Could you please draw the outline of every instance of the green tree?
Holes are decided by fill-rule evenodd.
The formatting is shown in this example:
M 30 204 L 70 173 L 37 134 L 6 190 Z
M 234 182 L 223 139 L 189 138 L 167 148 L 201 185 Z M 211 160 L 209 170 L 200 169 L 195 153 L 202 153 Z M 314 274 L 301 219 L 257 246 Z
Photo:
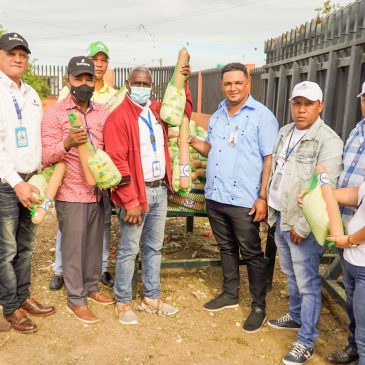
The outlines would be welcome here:
M 342 8 L 342 6 L 338 3 L 333 3 L 333 1 L 331 0 L 327 0 L 329 1 L 324 1 L 323 5 L 320 7 L 315 9 L 318 18 L 322 18 L 328 15 L 333 13 Z
M 22 77 L 25 82 L 34 88 L 41 98 L 45 98 L 49 96 L 50 94 L 50 86 L 48 85 L 47 78 L 44 76 L 35 75 L 33 66 L 35 62 L 36 61 L 30 61 L 28 67 Z
M 23 76 L 24 81 L 35 89 L 41 98 L 44 98 L 50 95 L 50 88 L 48 84 L 47 79 L 43 76 L 35 75 L 33 66 L 35 62 L 35 60 L 31 60 L 33 61 L 29 61 L 29 65 L 25 72 Z M 0 36 L 6 32 L 6 30 L 0 23 Z

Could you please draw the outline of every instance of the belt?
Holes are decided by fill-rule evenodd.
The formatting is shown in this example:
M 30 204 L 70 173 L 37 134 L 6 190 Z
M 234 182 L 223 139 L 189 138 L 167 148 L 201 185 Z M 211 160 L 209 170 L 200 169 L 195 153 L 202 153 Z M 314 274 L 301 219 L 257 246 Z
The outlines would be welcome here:
M 26 173 L 18 173 L 18 174 L 24 181 L 28 181 L 30 178 L 36 174 L 37 174 L 37 171 L 32 171 L 34 172 Z
M 164 185 L 164 180 L 162 179 L 158 180 L 157 180 L 149 182 L 145 181 L 145 185 L 153 188 L 158 187 Z

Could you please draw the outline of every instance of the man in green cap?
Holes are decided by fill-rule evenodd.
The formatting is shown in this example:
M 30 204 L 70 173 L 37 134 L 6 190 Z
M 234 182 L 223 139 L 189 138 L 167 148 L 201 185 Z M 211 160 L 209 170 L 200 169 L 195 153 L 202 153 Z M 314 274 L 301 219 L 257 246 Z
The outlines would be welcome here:
M 108 108 L 107 102 L 113 97 L 117 90 L 112 87 L 104 80 L 104 76 L 107 70 L 109 61 L 109 49 L 102 41 L 95 41 L 90 44 L 87 50 L 87 57 L 93 60 L 95 67 L 95 90 L 91 100 L 97 103 L 105 105 Z M 108 269 L 109 263 L 108 261 L 109 253 L 111 217 L 112 210 L 109 198 L 107 192 L 104 192 L 103 196 L 104 210 L 105 208 L 104 223 L 103 252 L 103 260 L 101 278 L 102 284 L 112 287 L 114 284 L 113 278 Z M 56 240 L 56 248 L 54 270 L 54 274 L 50 280 L 49 287 L 52 290 L 57 290 L 61 289 L 64 283 L 61 253 L 61 234 L 58 229 Z M 61 91 L 59 95 L 58 102 L 59 102 L 66 98 L 69 94 L 69 90 L 66 85 Z
M 94 61 L 95 69 L 95 91 L 91 100 L 101 104 L 107 104 L 105 103 L 110 100 L 117 90 L 112 87 L 104 80 L 104 76 L 107 70 L 109 61 L 109 49 L 103 42 L 99 41 L 95 41 L 90 44 L 87 50 L 87 56 Z M 66 85 L 61 91 L 58 98 L 58 102 L 59 102 L 69 95 L 69 91 Z

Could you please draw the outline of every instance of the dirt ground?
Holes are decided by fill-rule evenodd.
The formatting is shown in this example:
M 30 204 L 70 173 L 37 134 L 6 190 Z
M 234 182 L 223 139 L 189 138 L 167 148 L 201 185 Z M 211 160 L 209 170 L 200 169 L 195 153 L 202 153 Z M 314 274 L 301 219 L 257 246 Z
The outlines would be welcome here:
M 286 354 L 295 338 L 295 332 L 287 331 L 276 331 L 265 325 L 261 331 L 254 334 L 247 334 L 242 331 L 242 321 L 249 312 L 250 299 L 248 294 L 246 268 L 241 267 L 241 296 L 239 309 L 226 310 L 213 315 L 202 310 L 202 305 L 221 291 L 221 269 L 217 267 L 186 269 L 163 269 L 161 274 L 162 290 L 162 297 L 179 308 L 179 313 L 175 316 L 166 318 L 144 313 L 138 312 L 139 325 L 130 327 L 120 324 L 114 312 L 113 306 L 90 305 L 101 319 L 99 323 L 92 325 L 86 325 L 75 319 L 65 308 L 66 294 L 64 289 L 58 292 L 51 292 L 48 288 L 48 283 L 52 274 L 50 266 L 53 262 L 56 225 L 54 214 L 50 214 L 38 230 L 33 254 L 32 294 L 41 302 L 48 302 L 56 305 L 57 313 L 51 317 L 41 318 L 33 318 L 39 327 L 37 334 L 27 335 L 19 334 L 12 330 L 5 334 L 0 334 L 0 365 L 93 365 L 136 364 L 140 365 L 191 364 L 210 364 L 271 365 L 281 364 L 281 358 Z M 195 218 L 194 234 L 185 234 L 185 218 L 168 218 L 164 251 L 164 259 L 218 257 L 218 251 L 213 238 L 203 237 L 203 232 L 210 229 L 206 218 Z M 346 342 L 346 330 L 324 304 L 320 324 L 320 335 L 311 364 L 326 364 L 325 357 L 328 353 L 343 346 Z M 269 318 L 275 318 L 286 313 L 288 302 L 285 280 L 277 265 L 274 278 L 273 289 L 267 296 L 267 313 Z M 114 271 L 115 252 L 118 235 L 116 218 L 113 216 L 112 235 L 112 258 L 111 271 Z M 135 304 L 140 300 L 137 296 Z M 139 278 L 139 293 L 141 285 Z

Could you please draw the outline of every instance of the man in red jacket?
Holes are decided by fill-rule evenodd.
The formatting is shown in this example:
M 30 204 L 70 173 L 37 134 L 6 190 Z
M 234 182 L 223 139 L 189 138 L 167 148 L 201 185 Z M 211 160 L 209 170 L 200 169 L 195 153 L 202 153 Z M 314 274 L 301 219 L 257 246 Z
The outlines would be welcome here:
M 123 102 L 109 116 L 104 127 L 104 135 L 105 149 L 120 171 L 123 177 L 121 184 L 112 194 L 112 199 L 120 209 L 119 216 L 121 237 L 117 254 L 115 284 L 114 288 L 117 302 L 116 309 L 120 323 L 129 325 L 138 323 L 138 319 L 131 306 L 132 296 L 132 279 L 134 274 L 135 262 L 141 241 L 143 293 L 144 297 L 138 309 L 151 313 L 170 315 L 177 313 L 177 309 L 160 298 L 160 277 L 161 255 L 167 209 L 167 188 L 171 188 L 171 169 L 167 138 L 167 124 L 159 118 L 161 104 L 150 99 L 152 83 L 151 71 L 144 67 L 136 67 L 130 73 L 126 82 L 128 93 Z M 187 99 L 185 111 L 190 118 L 192 108 L 190 93 L 186 87 Z M 190 73 L 190 68 L 188 64 L 180 70 L 187 77 Z

